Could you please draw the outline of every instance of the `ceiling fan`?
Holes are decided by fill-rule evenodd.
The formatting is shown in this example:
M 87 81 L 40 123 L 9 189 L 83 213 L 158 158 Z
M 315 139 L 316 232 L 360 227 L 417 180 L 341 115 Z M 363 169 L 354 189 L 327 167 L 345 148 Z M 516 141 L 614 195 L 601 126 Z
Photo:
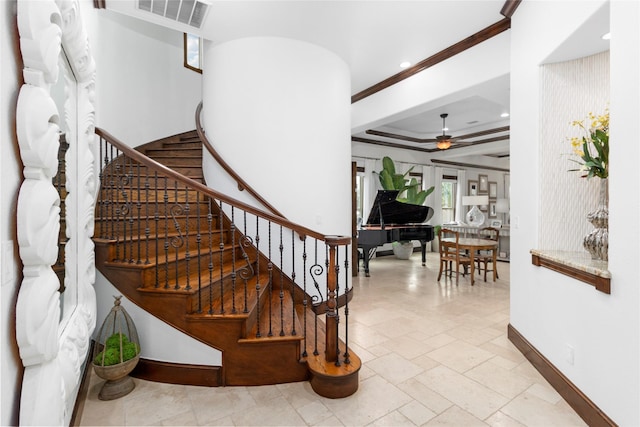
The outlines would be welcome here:
M 442 135 L 439 135 L 434 138 L 419 138 L 370 129 L 365 133 L 384 137 L 419 143 L 435 143 L 437 148 L 433 151 L 450 149 L 452 147 L 460 147 L 508 139 L 508 135 L 472 141 L 465 141 L 465 139 L 472 138 L 476 138 L 482 136 L 509 131 L 509 126 L 507 126 L 481 131 L 455 137 L 445 134 L 446 125 L 445 120 L 448 116 L 447 112 L 439 115 L 443 119 L 442 131 Z

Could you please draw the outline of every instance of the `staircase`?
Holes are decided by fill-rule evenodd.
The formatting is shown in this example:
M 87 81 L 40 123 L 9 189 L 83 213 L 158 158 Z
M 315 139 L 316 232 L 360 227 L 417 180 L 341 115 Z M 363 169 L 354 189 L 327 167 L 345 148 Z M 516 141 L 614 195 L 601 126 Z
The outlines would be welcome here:
M 308 380 L 319 395 L 334 398 L 345 397 L 357 391 L 360 359 L 348 349 L 348 302 L 352 294 L 348 286 L 348 272 L 338 273 L 341 264 L 346 265 L 348 239 L 323 236 L 220 194 L 204 186 L 202 167 L 202 142 L 195 131 L 148 143 L 133 151 L 105 131 L 97 129 L 96 133 L 101 137 L 100 154 L 103 164 L 100 189 L 95 218 L 96 266 L 106 278 L 128 298 L 145 310 L 193 338 L 222 351 L 223 365 L 209 385 L 262 385 Z M 285 275 L 283 266 L 290 253 L 298 255 L 291 274 Z M 174 378 L 184 378 L 184 383 L 192 383 L 188 374 L 180 374 L 180 366 L 173 365 Z M 327 282 L 326 292 L 316 285 Z M 344 317 L 338 313 L 344 305 Z

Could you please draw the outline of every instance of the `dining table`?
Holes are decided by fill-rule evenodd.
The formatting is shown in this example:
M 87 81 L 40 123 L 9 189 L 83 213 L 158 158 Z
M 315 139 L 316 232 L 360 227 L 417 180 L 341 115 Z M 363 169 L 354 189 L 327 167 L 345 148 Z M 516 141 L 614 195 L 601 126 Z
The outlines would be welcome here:
M 458 246 L 459 250 L 464 250 L 468 252 L 471 259 L 470 267 L 471 285 L 474 286 L 475 273 L 475 258 L 478 250 L 489 250 L 492 252 L 493 264 L 493 280 L 497 280 L 497 268 L 496 270 L 497 257 L 498 241 L 480 238 L 458 238 Z M 443 241 L 454 244 L 456 243 L 456 238 L 444 238 Z

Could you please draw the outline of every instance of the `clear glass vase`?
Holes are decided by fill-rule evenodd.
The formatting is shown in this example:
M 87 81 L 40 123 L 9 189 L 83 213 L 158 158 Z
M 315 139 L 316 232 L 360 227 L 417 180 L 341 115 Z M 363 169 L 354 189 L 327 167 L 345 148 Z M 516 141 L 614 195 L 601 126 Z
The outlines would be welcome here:
M 597 260 L 608 261 L 608 177 L 600 180 L 599 196 L 597 209 L 587 215 L 587 219 L 591 222 L 594 228 L 589 234 L 584 237 L 583 246 L 590 254 L 592 259 Z

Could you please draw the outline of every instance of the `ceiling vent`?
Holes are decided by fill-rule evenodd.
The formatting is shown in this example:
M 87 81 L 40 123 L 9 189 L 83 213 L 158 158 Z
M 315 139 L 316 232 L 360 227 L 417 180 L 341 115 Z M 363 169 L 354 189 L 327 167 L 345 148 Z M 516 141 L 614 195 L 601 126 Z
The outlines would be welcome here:
M 210 3 L 202 0 L 138 0 L 138 9 L 146 11 L 199 29 L 204 21 Z

